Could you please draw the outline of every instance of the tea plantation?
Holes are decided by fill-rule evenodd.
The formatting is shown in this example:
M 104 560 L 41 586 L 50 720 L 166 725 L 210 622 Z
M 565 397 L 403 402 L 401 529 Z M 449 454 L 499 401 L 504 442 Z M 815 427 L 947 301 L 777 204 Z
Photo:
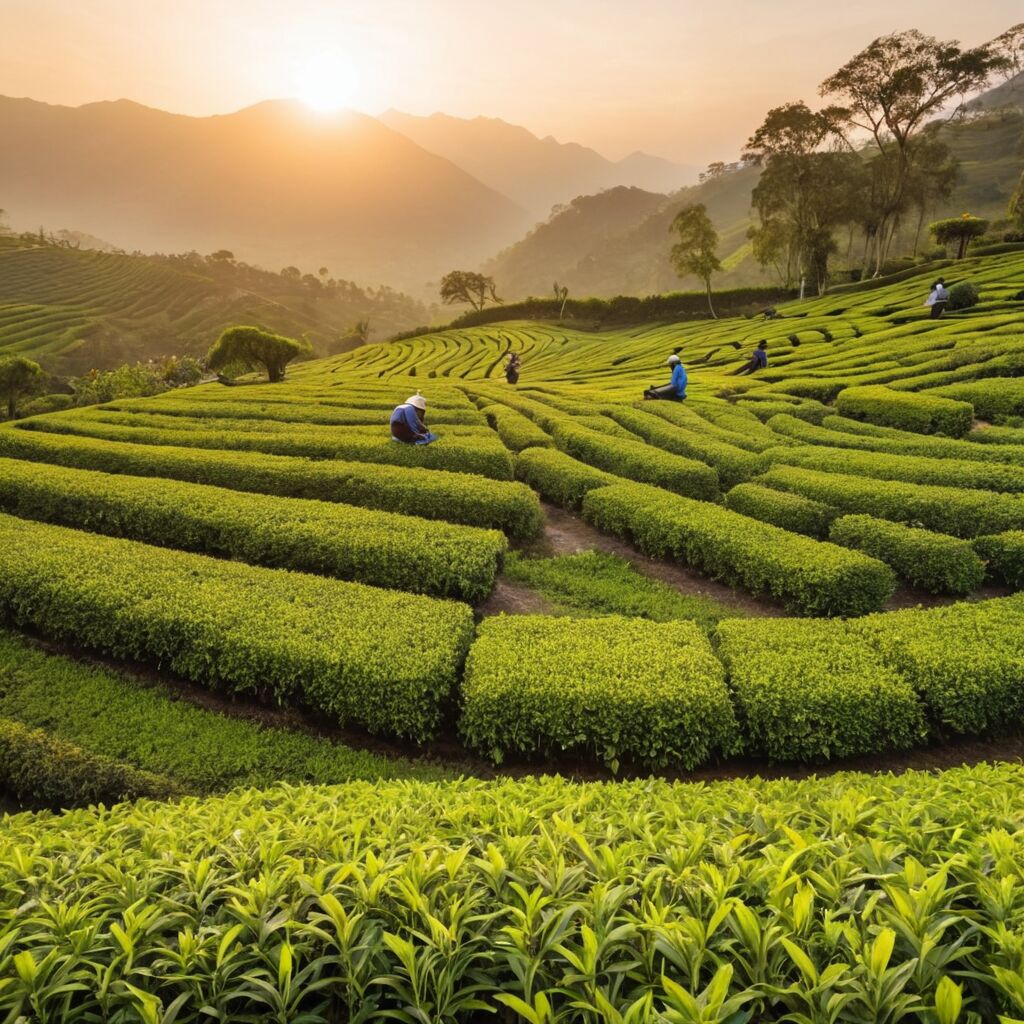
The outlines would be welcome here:
M 0 780 L 11 810 L 0 830 L 0 1013 L 6 1021 L 341 1021 L 730 1024 L 765 1021 L 953 1024 L 1024 1020 L 1024 773 L 998 757 L 1024 726 L 1024 256 L 1017 251 L 959 262 L 956 276 L 979 287 L 980 304 L 933 321 L 922 306 L 928 275 L 864 284 L 779 308 L 780 315 L 586 332 L 524 321 L 435 333 L 292 366 L 283 384 L 212 385 L 14 421 L 0 427 Z M 390 409 L 419 389 L 436 443 L 407 447 L 388 439 Z M 685 403 L 640 401 L 676 351 L 690 372 Z M 760 339 L 768 340 L 768 369 L 737 375 Z M 930 757 L 951 767 L 939 773 L 885 770 Z M 501 367 L 511 351 L 523 360 L 519 385 L 507 385 Z

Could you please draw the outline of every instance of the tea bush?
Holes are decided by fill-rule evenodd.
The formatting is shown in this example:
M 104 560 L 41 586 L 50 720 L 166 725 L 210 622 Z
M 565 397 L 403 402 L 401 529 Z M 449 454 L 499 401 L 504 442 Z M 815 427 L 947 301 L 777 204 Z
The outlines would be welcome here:
M 987 570 L 990 575 L 1016 589 L 1024 589 L 1024 530 L 1004 532 L 1000 534 L 977 537 L 973 542 L 974 549 L 987 565 Z
M 511 753 L 530 757 L 564 751 L 592 753 L 615 771 L 622 760 L 651 768 L 679 764 L 690 769 L 737 746 L 736 724 L 721 668 L 704 633 L 692 622 L 656 623 L 614 616 L 587 620 L 534 616 L 501 616 L 484 621 L 470 653 L 462 689 L 463 706 L 459 730 L 469 745 L 499 761 Z
M 554 443 L 551 437 L 526 416 L 509 407 L 500 405 L 489 405 L 484 408 L 485 415 L 507 448 L 515 452 L 519 452 L 531 447 L 552 447 Z
M 975 411 L 970 404 L 913 392 L 899 392 L 880 386 L 845 388 L 836 399 L 835 406 L 840 415 L 877 424 L 925 434 L 942 434 L 954 438 L 961 437 L 972 428 Z
M 1007 416 L 1017 416 L 1024 415 L 1024 380 L 1018 377 L 1010 378 L 993 377 L 980 380 L 949 385 L 929 391 L 928 394 L 960 401 L 971 402 L 978 417 L 989 420 Z
M 564 508 L 575 509 L 579 507 L 586 493 L 593 488 L 621 482 L 622 478 L 595 468 L 560 451 L 532 447 L 520 453 L 516 460 L 516 476 L 535 490 L 545 499 Z
M 744 483 L 733 488 L 726 494 L 726 504 L 731 510 L 759 521 L 797 533 L 820 539 L 827 537 L 830 525 L 837 513 L 826 504 L 792 493 L 776 490 L 753 483 Z

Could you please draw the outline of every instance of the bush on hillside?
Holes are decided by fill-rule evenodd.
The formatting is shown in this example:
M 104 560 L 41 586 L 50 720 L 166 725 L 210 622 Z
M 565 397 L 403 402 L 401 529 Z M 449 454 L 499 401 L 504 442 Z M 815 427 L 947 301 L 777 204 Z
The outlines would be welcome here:
M 967 309 L 978 305 L 980 294 L 977 286 L 970 282 L 961 282 L 951 287 L 947 307 L 947 311 L 955 311 Z
M 880 385 L 849 387 L 839 393 L 835 405 L 839 415 L 875 424 L 923 434 L 943 434 L 957 439 L 967 433 L 973 425 L 974 411 L 970 404 L 913 392 L 896 391 Z
M 1024 589 L 1024 529 L 979 537 L 973 541 L 974 549 L 985 562 L 989 575 L 1016 589 Z
M 236 326 L 225 329 L 210 349 L 207 358 L 208 366 L 214 371 L 225 370 L 239 364 L 251 370 L 263 368 L 267 374 L 269 383 L 283 381 L 286 365 L 300 356 L 312 356 L 312 347 L 307 341 L 289 338 L 251 326 Z

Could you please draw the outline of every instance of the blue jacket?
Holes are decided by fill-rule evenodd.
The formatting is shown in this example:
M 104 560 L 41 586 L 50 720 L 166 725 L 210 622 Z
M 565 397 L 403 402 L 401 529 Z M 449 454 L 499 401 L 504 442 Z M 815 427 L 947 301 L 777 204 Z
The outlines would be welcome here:
M 684 398 L 686 391 L 688 379 L 686 371 L 682 364 L 678 363 L 673 368 L 670 382 L 677 395 Z
M 753 359 L 759 368 L 766 368 L 768 365 L 767 353 L 764 349 L 758 348 L 753 351 Z
M 420 420 L 416 409 L 412 406 L 408 404 L 403 404 L 396 407 L 392 414 L 390 422 L 393 426 L 396 423 L 403 423 L 414 434 L 421 437 L 425 432 L 425 428 Z

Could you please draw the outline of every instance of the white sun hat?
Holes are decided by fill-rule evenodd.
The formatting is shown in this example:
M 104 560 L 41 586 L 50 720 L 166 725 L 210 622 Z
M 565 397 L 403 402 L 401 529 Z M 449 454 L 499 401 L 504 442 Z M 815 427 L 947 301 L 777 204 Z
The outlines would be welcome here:
M 407 399 L 405 404 L 410 405 L 422 411 L 425 411 L 427 404 L 426 399 L 418 391 L 416 394 Z
M 672 365 L 682 362 L 679 356 L 675 354 L 671 354 L 666 361 L 666 365 Z

